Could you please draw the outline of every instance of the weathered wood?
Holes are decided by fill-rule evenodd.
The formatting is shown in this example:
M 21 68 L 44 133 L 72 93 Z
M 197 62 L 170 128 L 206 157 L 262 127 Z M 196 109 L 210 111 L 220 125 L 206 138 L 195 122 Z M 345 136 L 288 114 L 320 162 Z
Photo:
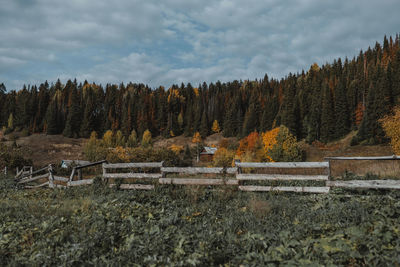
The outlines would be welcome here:
M 335 187 L 350 188 L 371 189 L 400 189 L 400 180 L 351 180 L 349 181 L 327 181 L 326 185 L 328 186 Z
M 140 162 L 142 163 L 136 162 L 138 163 L 121 163 L 107 164 L 103 164 L 103 168 L 108 169 L 130 168 L 161 168 L 163 164 L 163 162 Z
M 162 167 L 160 172 L 169 173 L 175 173 L 196 174 L 222 174 L 224 170 L 224 168 L 220 167 L 209 168 L 205 167 Z M 226 168 L 225 171 L 229 174 L 234 174 L 237 172 L 237 168 Z
M 83 180 L 73 181 L 69 181 L 67 184 L 67 186 L 73 186 L 88 185 L 93 184 L 93 179 L 85 179 Z
M 152 190 L 154 189 L 154 185 L 135 184 L 122 184 L 118 187 L 121 189 L 134 190 Z M 113 187 L 116 185 L 114 184 L 110 184 L 109 187 Z
M 396 155 L 391 155 L 393 156 L 380 156 L 362 157 L 327 157 L 324 159 L 329 160 L 400 160 L 400 156 Z
M 237 174 L 236 177 L 239 180 L 277 180 L 292 181 L 296 180 L 305 181 L 310 180 L 319 181 L 328 180 L 328 176 L 326 175 L 293 175 L 273 174 Z
M 76 170 L 77 169 L 73 168 L 70 176 L 69 181 L 72 181 L 75 174 Z
M 291 192 L 298 192 L 317 193 L 329 193 L 330 187 L 291 187 L 279 186 L 275 187 L 269 186 L 239 186 L 239 190 L 246 191 L 270 191 Z
M 34 181 L 45 178 L 48 178 L 49 177 L 49 173 L 48 173 L 34 177 L 22 180 L 19 181 L 18 184 L 26 183 Z
M 160 178 L 159 181 L 160 184 L 166 184 L 187 185 L 238 185 L 238 180 L 234 179 L 230 179 L 226 180 L 222 179 L 204 179 L 198 178 L 200 179 L 190 178 Z
M 327 162 L 262 162 L 264 163 L 258 162 L 239 162 L 235 165 L 242 168 L 325 168 L 329 167 L 329 163 Z
M 155 179 L 160 178 L 162 177 L 161 173 L 107 173 L 102 177 L 107 179 L 112 178 L 139 178 L 137 179 L 146 178 L 151 178 Z
M 82 174 L 81 169 L 77 169 L 78 176 L 78 180 L 82 180 Z
M 24 189 L 25 188 L 30 189 L 44 187 L 49 185 L 49 181 L 47 181 L 41 184 L 32 186 L 28 185 L 25 185 Z
M 66 177 L 56 176 L 53 175 L 54 182 L 55 181 L 68 182 L 69 180 L 70 179 Z
M 107 160 L 104 160 L 100 161 L 84 165 L 74 167 L 74 169 L 79 170 L 81 169 L 90 167 L 98 165 L 105 163 L 107 163 Z

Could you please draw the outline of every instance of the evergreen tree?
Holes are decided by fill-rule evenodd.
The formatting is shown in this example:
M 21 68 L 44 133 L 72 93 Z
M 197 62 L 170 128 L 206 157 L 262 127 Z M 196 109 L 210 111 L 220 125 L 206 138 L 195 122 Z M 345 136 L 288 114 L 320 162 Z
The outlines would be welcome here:
M 205 111 L 204 111 L 201 119 L 200 132 L 200 133 L 203 138 L 207 137 L 209 133 L 209 128 L 207 116 Z
M 325 83 L 323 90 L 323 101 L 322 105 L 321 124 L 321 141 L 323 142 L 327 142 L 335 138 L 335 116 L 334 112 L 332 95 L 328 86 Z
M 63 133 L 64 136 L 77 138 L 79 136 L 81 119 L 81 115 L 79 98 L 78 94 L 77 89 L 76 87 L 72 88 L 72 89 L 70 93 L 69 100 L 69 109 L 66 124 Z
M 336 132 L 335 136 L 336 138 L 340 138 L 347 134 L 349 132 L 350 128 L 350 119 L 345 89 L 343 81 L 339 81 L 339 83 L 336 89 L 335 109 L 336 119 Z

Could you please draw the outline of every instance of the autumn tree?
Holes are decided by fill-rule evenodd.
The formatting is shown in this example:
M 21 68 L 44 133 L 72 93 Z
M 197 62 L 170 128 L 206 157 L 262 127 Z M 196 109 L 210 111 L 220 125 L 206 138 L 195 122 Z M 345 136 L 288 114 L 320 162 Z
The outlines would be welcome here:
M 104 146 L 110 148 L 110 147 L 114 147 L 114 139 L 113 132 L 111 130 L 107 130 L 104 134 L 102 139 Z
M 142 145 L 143 147 L 147 147 L 151 146 L 152 142 L 152 137 L 151 132 L 147 129 L 146 129 L 143 134 L 142 139 Z
M 278 127 L 276 128 L 275 128 L 262 134 L 262 138 L 264 147 L 264 151 L 266 152 L 266 157 L 269 161 L 273 161 L 273 160 L 269 154 L 269 152 L 274 146 L 277 142 L 277 136 L 279 132 L 280 128 Z
M 297 161 L 302 161 L 302 153 L 295 136 L 291 134 L 288 128 L 284 126 L 280 126 L 279 131 L 276 137 L 276 142 L 271 148 L 266 151 L 272 160 L 276 162 L 282 161 L 286 162 Z
M 215 133 L 219 133 L 221 131 L 219 125 L 218 121 L 216 120 L 214 120 L 212 127 L 212 131 Z
M 137 138 L 137 134 L 135 130 L 133 129 L 131 132 L 131 133 L 128 138 L 126 145 L 128 147 L 134 147 L 136 146 L 138 142 Z
M 197 132 L 193 135 L 192 142 L 193 143 L 195 143 L 197 147 L 196 158 L 197 156 L 197 162 L 199 162 L 199 146 L 202 141 L 202 140 L 201 136 L 199 132 Z
M 390 138 L 390 143 L 393 151 L 396 155 L 400 155 L 400 106 L 397 106 L 394 110 L 393 114 L 387 115 L 380 120 L 380 122 L 385 132 L 386 136 Z

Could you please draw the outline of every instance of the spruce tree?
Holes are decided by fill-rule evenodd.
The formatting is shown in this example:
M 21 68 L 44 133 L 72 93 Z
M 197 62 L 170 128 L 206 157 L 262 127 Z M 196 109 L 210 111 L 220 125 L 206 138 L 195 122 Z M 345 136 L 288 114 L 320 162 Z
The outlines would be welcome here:
M 208 136 L 209 132 L 209 128 L 207 116 L 205 111 L 204 110 L 201 120 L 200 131 L 199 131 L 202 137 L 204 138 Z
M 335 116 L 334 112 L 332 95 L 330 90 L 328 86 L 325 83 L 323 90 L 322 115 L 321 113 L 321 141 L 326 143 L 327 142 L 335 138 Z
M 349 132 L 350 128 L 350 117 L 348 107 L 344 83 L 343 81 L 339 81 L 339 83 L 337 87 L 336 88 L 335 103 L 336 127 L 335 131 L 336 131 L 335 137 L 340 138 L 344 136 Z

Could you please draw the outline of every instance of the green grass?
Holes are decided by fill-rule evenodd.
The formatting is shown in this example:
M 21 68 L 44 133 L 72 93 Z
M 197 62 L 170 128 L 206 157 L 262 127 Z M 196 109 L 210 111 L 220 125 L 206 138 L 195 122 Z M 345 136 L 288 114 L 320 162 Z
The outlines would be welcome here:
M 260 193 L 238 192 L 233 188 L 215 189 L 204 187 L 158 186 L 155 191 L 120 191 L 104 187 L 100 184 L 63 190 L 43 189 L 29 191 L 15 188 L 12 181 L 2 179 L 0 188 L 0 265 L 158 265 L 205 266 L 225 264 L 235 266 L 242 264 L 255 266 L 284 264 L 295 265 L 329 265 L 393 265 L 400 262 L 400 193 L 384 191 L 352 191 L 352 196 L 348 196 L 349 191 L 323 195 L 287 193 Z

